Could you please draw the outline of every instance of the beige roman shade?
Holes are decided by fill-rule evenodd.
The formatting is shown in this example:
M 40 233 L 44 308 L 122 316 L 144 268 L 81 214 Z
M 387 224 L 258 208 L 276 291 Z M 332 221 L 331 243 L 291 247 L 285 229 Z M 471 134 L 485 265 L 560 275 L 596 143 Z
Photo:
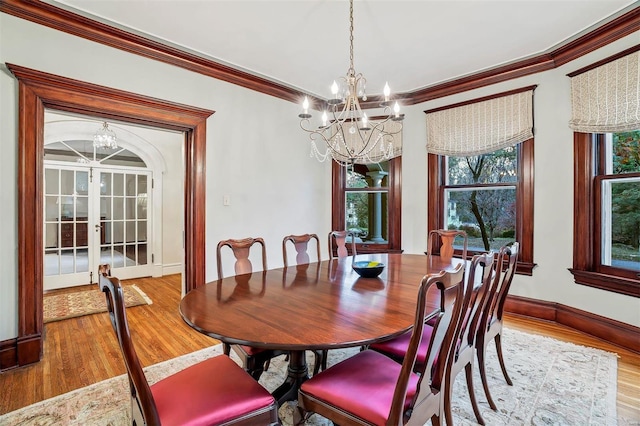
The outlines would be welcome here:
M 588 133 L 597 133 L 620 132 L 640 129 L 640 50 L 583 72 L 578 71 L 569 75 L 571 79 L 572 115 L 569 125 L 574 131 Z
M 533 93 L 535 86 L 525 88 L 455 105 L 426 112 L 427 132 L 427 152 L 434 154 L 452 156 L 472 156 L 491 152 L 520 143 L 533 137 Z

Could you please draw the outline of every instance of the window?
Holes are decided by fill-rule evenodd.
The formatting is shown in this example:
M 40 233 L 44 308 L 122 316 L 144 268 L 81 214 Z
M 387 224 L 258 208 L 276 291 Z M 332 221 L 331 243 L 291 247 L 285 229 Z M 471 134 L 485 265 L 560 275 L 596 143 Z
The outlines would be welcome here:
M 574 230 L 574 264 L 571 270 L 577 283 L 604 289 L 624 294 L 640 297 L 640 130 L 627 132 L 600 134 L 574 133 L 575 181 L 574 207 L 575 211 Z
M 348 230 L 354 232 L 356 239 L 356 248 L 358 253 L 375 252 L 389 252 L 401 250 L 401 200 L 400 180 L 401 170 L 401 157 L 397 157 L 387 161 L 366 165 L 358 164 L 343 166 L 333 162 L 333 183 L 332 230 Z
M 535 265 L 533 261 L 533 138 L 516 145 L 500 149 L 491 153 L 466 157 L 457 157 L 429 154 L 429 229 L 459 229 L 467 232 L 469 254 L 492 250 L 496 251 L 507 242 L 517 240 L 521 245 L 517 273 L 531 275 Z M 461 245 L 455 246 L 460 255 Z

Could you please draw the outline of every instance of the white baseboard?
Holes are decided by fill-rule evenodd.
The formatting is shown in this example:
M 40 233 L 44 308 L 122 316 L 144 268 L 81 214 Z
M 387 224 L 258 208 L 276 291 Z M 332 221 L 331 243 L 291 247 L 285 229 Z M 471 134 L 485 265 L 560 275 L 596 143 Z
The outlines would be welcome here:
M 183 265 L 180 263 L 177 263 L 173 264 L 163 264 L 162 267 L 162 273 L 163 277 L 165 275 L 180 274 L 183 272 Z

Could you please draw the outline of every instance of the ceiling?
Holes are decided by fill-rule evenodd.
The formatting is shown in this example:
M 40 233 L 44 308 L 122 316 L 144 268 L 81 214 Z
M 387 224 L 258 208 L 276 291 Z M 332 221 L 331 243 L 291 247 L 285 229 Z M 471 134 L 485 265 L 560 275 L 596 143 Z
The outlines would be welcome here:
M 393 93 L 409 92 L 550 51 L 635 7 L 640 7 L 640 1 L 618 0 L 440 0 L 412 1 L 354 0 L 354 68 L 367 78 L 367 94 L 380 94 L 387 80 Z M 345 74 L 349 65 L 349 4 L 347 0 L 290 0 L 284 1 L 250 0 L 50 0 L 49 3 L 214 60 L 322 98 L 329 98 L 331 82 Z

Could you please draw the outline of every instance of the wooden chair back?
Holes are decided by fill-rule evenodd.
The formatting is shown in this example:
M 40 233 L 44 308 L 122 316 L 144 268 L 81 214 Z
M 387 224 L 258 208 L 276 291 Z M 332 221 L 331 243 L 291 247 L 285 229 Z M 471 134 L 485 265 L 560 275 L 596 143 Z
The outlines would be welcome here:
M 336 257 L 345 257 L 349 256 L 349 251 L 347 247 L 347 238 L 350 238 L 351 242 L 350 247 L 351 251 L 351 255 L 356 256 L 355 235 L 352 231 L 330 231 L 328 238 L 329 258 L 332 259 Z M 334 242 L 335 240 L 336 252 L 337 256 L 334 255 Z
M 308 245 L 311 240 L 315 239 L 316 244 L 315 257 L 316 261 L 320 261 L 320 245 L 318 236 L 315 234 L 304 234 L 302 235 L 291 235 L 285 236 L 282 243 L 282 247 L 284 267 L 288 267 L 287 242 L 293 243 L 296 251 L 296 264 L 298 265 L 310 263 L 310 258 L 308 250 Z
M 473 348 L 477 331 L 483 315 L 486 310 L 490 300 L 491 287 L 493 282 L 494 272 L 493 268 L 494 260 L 494 252 L 476 255 L 472 258 L 467 277 L 468 281 L 467 288 L 470 289 L 470 295 L 469 308 L 463 317 L 463 322 L 461 330 L 461 338 L 458 350 L 462 350 L 465 346 Z
M 487 321 L 490 319 L 502 321 L 504 306 L 506 299 L 517 268 L 517 261 L 519 249 L 519 242 L 512 242 L 502 247 L 497 255 L 498 261 L 496 264 L 496 275 L 490 297 L 489 305 L 486 310 L 487 314 Z
M 235 275 L 247 274 L 253 272 L 252 264 L 249 258 L 251 247 L 257 243 L 261 245 L 262 251 L 262 269 L 267 270 L 266 249 L 265 242 L 261 237 L 253 238 L 240 239 L 231 239 L 220 241 L 217 246 L 216 253 L 217 268 L 218 274 L 218 279 L 223 279 L 222 264 L 222 257 L 221 252 L 223 247 L 229 247 L 236 259 L 235 266 Z
M 452 352 L 452 348 L 459 334 L 462 314 L 466 308 L 465 285 L 463 264 L 459 264 L 454 271 L 442 271 L 437 275 L 423 278 L 419 291 L 415 319 L 411 337 L 402 365 L 400 375 L 394 391 L 393 401 L 387 424 L 405 424 L 405 402 L 410 375 L 414 370 L 427 315 L 426 300 L 429 289 L 435 286 L 440 293 L 441 307 L 430 314 L 435 315 L 433 323 L 434 328 L 428 347 L 427 360 L 420 370 L 421 377 L 418 383 L 418 390 L 411 404 L 413 408 L 412 418 L 422 419 L 426 422 L 431 417 L 432 413 L 420 413 L 422 404 L 425 400 L 434 398 L 432 387 L 439 390 L 443 382 L 448 362 L 435 362 L 439 360 L 449 360 Z
M 124 360 L 129 381 L 132 400 L 132 417 L 134 424 L 145 425 L 160 425 L 160 421 L 153 396 L 132 342 L 130 334 L 126 315 L 123 289 L 118 278 L 108 276 L 109 265 L 101 265 L 99 277 L 99 288 L 105 293 L 109 317 L 117 338 Z
M 463 246 L 460 257 L 463 259 L 467 259 L 467 250 L 468 238 L 466 232 L 461 230 L 453 230 L 437 229 L 429 231 L 427 243 L 427 250 L 426 254 L 436 254 L 443 255 L 442 250 L 445 241 L 448 241 L 451 245 L 452 250 L 453 248 L 453 243 L 456 238 L 461 238 L 463 242 Z

